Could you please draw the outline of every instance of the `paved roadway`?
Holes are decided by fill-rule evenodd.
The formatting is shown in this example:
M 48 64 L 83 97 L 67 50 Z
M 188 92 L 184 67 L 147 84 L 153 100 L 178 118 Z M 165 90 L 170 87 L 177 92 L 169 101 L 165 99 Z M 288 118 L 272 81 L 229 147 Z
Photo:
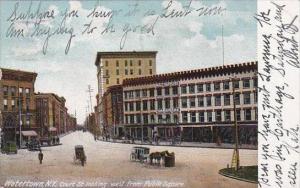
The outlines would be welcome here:
M 149 146 L 151 151 L 164 151 L 175 152 L 176 158 L 176 167 L 172 168 L 158 167 L 151 166 L 129 161 L 129 155 L 133 146 L 134 145 L 95 141 L 91 133 L 78 131 L 61 138 L 62 145 L 53 147 L 47 147 L 43 148 L 44 158 L 42 166 L 38 162 L 38 152 L 32 152 L 25 150 L 20 150 L 17 155 L 8 155 L 0 154 L 0 187 L 6 184 L 20 182 L 28 181 L 28 184 L 23 184 L 23 186 L 34 182 L 39 183 L 40 187 L 94 187 L 156 187 L 160 187 L 217 188 L 254 188 L 258 185 L 224 177 L 218 174 L 218 170 L 225 167 L 230 164 L 233 150 L 229 149 L 192 148 L 180 147 L 156 146 Z M 257 150 L 240 150 L 240 155 L 241 165 L 257 165 Z M 78 144 L 83 145 L 87 156 L 87 163 L 83 168 L 80 164 L 73 164 L 74 146 Z

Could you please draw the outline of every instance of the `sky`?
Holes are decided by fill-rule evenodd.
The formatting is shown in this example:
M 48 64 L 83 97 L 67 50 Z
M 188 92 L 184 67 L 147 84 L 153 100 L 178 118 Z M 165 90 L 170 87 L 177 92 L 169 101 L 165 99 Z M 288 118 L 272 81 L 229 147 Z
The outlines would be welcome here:
M 1 32 L 0 43 L 0 67 L 37 72 L 38 76 L 35 85 L 35 92 L 52 92 L 65 97 L 69 113 L 77 115 L 78 122 L 81 123 L 85 120 L 88 97 L 87 88 L 89 84 L 93 88 L 92 97 L 92 104 L 95 105 L 95 96 L 97 92 L 97 82 L 95 60 L 98 51 L 158 51 L 157 58 L 157 73 L 163 73 L 223 65 L 222 50 L 222 24 L 223 26 L 224 52 L 224 60 L 225 64 L 248 62 L 256 60 L 256 23 L 253 17 L 256 12 L 256 1 L 250 0 L 228 0 L 224 1 L 216 0 L 182 1 L 161 1 L 157 0 L 149 1 L 93 1 L 41 1 L 0 1 L 0 28 Z M 35 14 L 40 4 L 39 13 L 49 14 L 39 22 L 39 17 L 28 18 L 25 14 L 29 12 Z M 200 14 L 207 8 L 221 8 L 219 14 Z M 181 11 L 188 14 L 181 17 L 163 17 L 162 14 L 169 15 L 174 11 Z M 84 33 L 85 25 L 91 23 L 90 29 L 97 27 L 90 34 Z M 12 30 L 22 31 L 23 36 L 12 35 Z M 100 11 L 111 14 L 106 17 L 100 17 Z M 52 35 L 47 39 L 47 33 L 43 35 L 41 31 L 48 31 Z M 59 27 L 62 34 L 53 34 Z M 95 8 L 98 16 L 91 14 Z M 71 41 L 66 54 L 67 42 Z M 110 28 L 107 33 L 102 33 L 106 28 Z M 63 23 L 65 11 L 68 15 Z M 25 19 L 19 19 L 22 12 Z M 121 40 L 126 38 L 123 46 Z M 130 32 L 125 28 L 131 28 Z

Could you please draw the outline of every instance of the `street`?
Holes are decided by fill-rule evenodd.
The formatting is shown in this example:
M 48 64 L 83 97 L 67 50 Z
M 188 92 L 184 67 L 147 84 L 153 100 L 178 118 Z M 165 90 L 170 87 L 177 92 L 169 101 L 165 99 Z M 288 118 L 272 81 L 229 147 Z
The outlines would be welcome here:
M 77 131 L 61 138 L 62 145 L 51 147 L 43 147 L 42 149 L 44 156 L 43 164 L 39 165 L 38 152 L 31 152 L 25 149 L 21 150 L 15 155 L 0 154 L 0 185 L 4 185 L 9 180 L 52 181 L 56 182 L 55 187 L 69 187 L 76 186 L 71 182 L 98 182 L 98 188 L 100 182 L 104 183 L 106 182 L 111 183 L 110 187 L 125 187 L 124 181 L 127 187 L 141 187 L 137 182 L 142 181 L 184 183 L 181 187 L 210 188 L 231 188 L 235 187 L 244 188 L 253 188 L 258 185 L 224 177 L 218 174 L 218 170 L 230 165 L 233 151 L 232 149 L 220 149 L 198 148 L 182 147 L 160 146 L 149 146 L 150 152 L 167 150 L 170 152 L 175 152 L 176 166 L 171 168 L 152 166 L 130 161 L 129 157 L 131 149 L 134 145 L 128 144 L 113 143 L 100 141 L 95 141 L 93 136 L 88 132 Z M 240 150 L 241 166 L 257 164 L 257 150 Z M 73 160 L 74 150 L 74 146 L 79 144 L 83 145 L 87 159 L 87 164 L 83 167 L 79 164 L 74 164 Z M 170 188 L 173 185 L 169 184 Z

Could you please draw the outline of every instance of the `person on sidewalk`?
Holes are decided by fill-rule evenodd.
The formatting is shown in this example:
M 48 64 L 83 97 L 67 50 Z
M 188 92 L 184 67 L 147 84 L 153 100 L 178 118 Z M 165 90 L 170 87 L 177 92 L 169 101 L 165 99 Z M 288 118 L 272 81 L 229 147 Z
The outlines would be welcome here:
M 41 148 L 38 155 L 38 157 L 40 164 L 42 164 L 43 156 L 43 152 L 42 154 Z

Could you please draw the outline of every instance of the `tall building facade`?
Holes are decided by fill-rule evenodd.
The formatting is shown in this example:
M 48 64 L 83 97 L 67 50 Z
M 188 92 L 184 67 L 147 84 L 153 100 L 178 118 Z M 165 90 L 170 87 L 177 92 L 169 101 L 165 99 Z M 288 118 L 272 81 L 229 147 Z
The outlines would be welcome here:
M 97 112 L 98 114 L 94 115 L 100 119 L 95 122 L 98 122 L 102 133 L 104 124 L 103 119 L 103 103 L 102 98 L 108 87 L 115 85 L 119 85 L 122 84 L 123 80 L 129 78 L 133 78 L 154 75 L 156 74 L 156 57 L 157 51 L 129 51 L 127 52 L 98 52 L 96 57 L 95 64 L 97 67 L 98 95 Z
M 124 124 L 119 127 L 123 127 L 125 132 L 133 137 L 137 138 L 152 139 L 154 133 L 159 135 L 160 139 L 167 140 L 174 137 L 179 137 L 185 141 L 214 142 L 218 142 L 229 143 L 233 142 L 232 131 L 234 123 L 234 102 L 236 106 L 236 115 L 240 133 L 240 137 L 241 143 L 248 144 L 256 144 L 257 138 L 257 62 L 251 62 L 249 63 L 237 64 L 179 72 L 127 79 L 123 81 Z
M 37 73 L 8 69 L 1 68 L 1 75 L 2 75 L 0 83 L 1 89 L 0 94 L 1 122 L 1 133 L 2 143 L 9 141 L 14 141 L 18 144 L 20 143 L 20 139 L 25 140 L 32 136 L 37 136 L 38 128 L 35 122 L 35 109 L 34 90 L 34 86 L 37 75 Z M 21 137 L 20 134 L 20 129 L 21 131 Z

